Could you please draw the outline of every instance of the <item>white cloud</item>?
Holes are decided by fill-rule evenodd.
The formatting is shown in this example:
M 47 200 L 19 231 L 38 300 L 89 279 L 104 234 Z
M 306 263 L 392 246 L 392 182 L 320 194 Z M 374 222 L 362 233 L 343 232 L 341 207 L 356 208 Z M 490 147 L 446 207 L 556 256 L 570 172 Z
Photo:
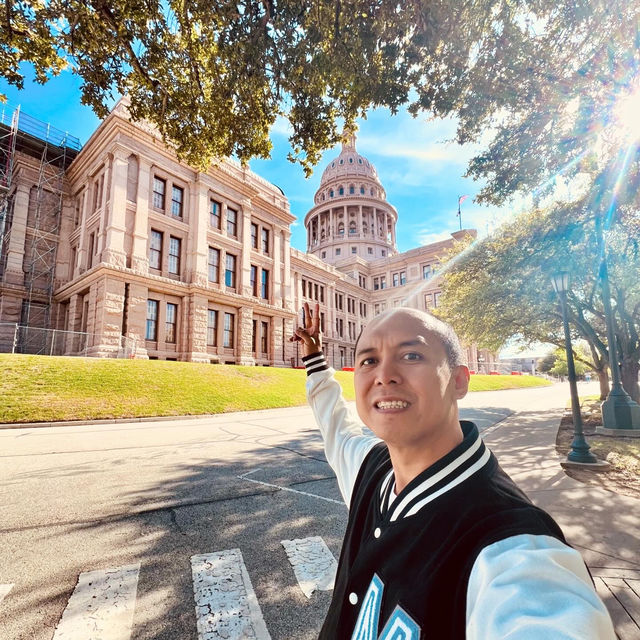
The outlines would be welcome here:
M 430 230 L 421 230 L 423 231 L 418 231 L 416 236 L 418 245 L 419 246 L 425 245 L 452 238 L 451 237 L 450 233 L 446 231 L 434 232 Z

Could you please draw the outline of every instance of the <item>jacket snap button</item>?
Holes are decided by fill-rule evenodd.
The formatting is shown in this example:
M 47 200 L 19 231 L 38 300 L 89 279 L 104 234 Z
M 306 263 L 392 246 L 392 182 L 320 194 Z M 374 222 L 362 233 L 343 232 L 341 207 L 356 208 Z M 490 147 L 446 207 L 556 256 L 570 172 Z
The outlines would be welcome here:
M 356 593 L 352 592 L 349 596 L 349 601 L 352 605 L 356 605 L 358 601 L 358 597 Z

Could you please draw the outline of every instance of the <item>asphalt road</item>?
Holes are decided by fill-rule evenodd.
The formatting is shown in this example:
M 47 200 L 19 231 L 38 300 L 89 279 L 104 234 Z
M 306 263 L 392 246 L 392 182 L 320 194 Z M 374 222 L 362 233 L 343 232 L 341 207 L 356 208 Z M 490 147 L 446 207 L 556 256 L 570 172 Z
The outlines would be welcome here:
M 337 560 L 347 515 L 332 472 L 324 460 L 322 445 L 308 407 L 230 414 L 203 419 L 123 424 L 0 430 L 0 639 L 5 640 L 89 640 L 194 640 L 198 639 L 191 557 L 239 548 L 242 559 L 268 634 L 240 635 L 230 627 L 227 638 L 253 637 L 277 640 L 303 640 L 316 638 L 330 599 L 330 591 L 320 591 L 307 598 L 302 591 L 281 541 L 319 536 Z M 70 619 L 78 613 L 65 613 L 81 573 L 123 567 L 137 567 L 137 591 L 133 588 L 131 631 L 96 633 L 56 630 L 64 613 Z M 470 394 L 461 404 L 461 417 L 475 420 L 482 430 L 496 424 L 513 412 L 534 406 L 539 410 L 564 406 L 568 397 L 567 384 L 547 388 Z M 581 386 L 580 393 L 597 393 L 597 384 Z M 122 613 L 128 605 L 120 605 L 118 592 L 115 606 Z M 224 635 L 202 636 L 213 640 Z

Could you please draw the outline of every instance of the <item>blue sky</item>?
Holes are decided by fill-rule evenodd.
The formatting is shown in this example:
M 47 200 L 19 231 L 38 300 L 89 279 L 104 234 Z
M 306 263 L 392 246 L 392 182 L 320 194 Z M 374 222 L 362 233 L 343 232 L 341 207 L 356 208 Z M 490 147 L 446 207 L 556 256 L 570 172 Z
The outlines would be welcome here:
M 473 150 L 446 141 L 453 138 L 455 123 L 452 119 L 427 122 L 426 118 L 414 119 L 404 110 L 393 117 L 387 109 L 378 109 L 370 112 L 366 120 L 359 120 L 357 150 L 376 166 L 380 179 L 387 192 L 387 199 L 398 211 L 397 241 L 399 252 L 444 238 L 460 227 L 456 216 L 458 195 L 466 194 L 470 196 L 462 205 L 463 226 L 476 228 L 482 237 L 510 213 L 509 209 L 489 208 L 475 204 L 472 199 L 479 190 L 479 185 L 462 177 Z M 27 76 L 24 90 L 19 91 L 0 79 L 0 92 L 5 93 L 11 106 L 20 105 L 23 111 L 77 137 L 84 144 L 100 122 L 90 108 L 80 104 L 80 78 L 67 71 L 42 86 L 33 82 L 27 68 Z M 286 160 L 289 147 L 286 121 L 278 120 L 272 132 L 273 149 L 271 160 L 251 160 L 251 169 L 281 187 L 289 199 L 292 213 L 299 219 L 292 228 L 292 246 L 305 251 L 305 235 L 302 221 L 313 202 L 313 196 L 319 185 L 322 172 L 327 163 L 339 153 L 340 148 L 328 150 L 310 178 L 306 180 L 301 168 Z

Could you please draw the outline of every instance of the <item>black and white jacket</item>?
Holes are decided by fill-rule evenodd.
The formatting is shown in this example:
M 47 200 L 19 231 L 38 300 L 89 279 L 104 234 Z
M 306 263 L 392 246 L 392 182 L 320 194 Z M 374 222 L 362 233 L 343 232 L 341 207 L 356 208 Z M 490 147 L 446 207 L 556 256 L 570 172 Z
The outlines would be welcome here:
M 572 639 L 577 640 L 615 640 L 615 634 L 608 613 L 596 594 L 580 553 L 566 545 L 561 530 L 548 514 L 534 506 L 500 467 L 471 422 L 462 422 L 464 442 L 414 479 L 399 495 L 395 495 L 393 471 L 387 447 L 380 439 L 363 434 L 362 424 L 352 415 L 322 353 L 303 358 L 308 372 L 307 396 L 323 435 L 326 456 L 336 474 L 340 490 L 350 511 L 332 602 L 320 636 L 321 640 L 387 640 L 450 639 L 491 640 L 501 638 L 512 640 Z

